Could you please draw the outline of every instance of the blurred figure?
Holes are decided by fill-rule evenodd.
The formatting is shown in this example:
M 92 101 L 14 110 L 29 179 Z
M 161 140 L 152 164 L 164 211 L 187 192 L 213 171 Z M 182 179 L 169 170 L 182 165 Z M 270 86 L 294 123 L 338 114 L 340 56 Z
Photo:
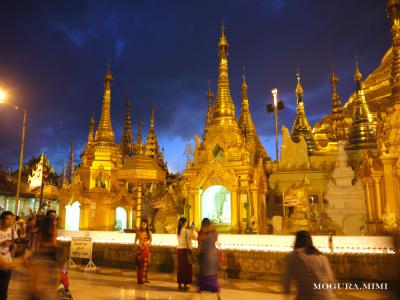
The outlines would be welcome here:
M 198 235 L 199 267 L 200 267 L 199 274 L 199 291 L 209 291 L 217 294 L 217 298 L 221 300 L 220 293 L 220 288 L 218 284 L 219 258 L 219 253 L 216 247 L 216 243 L 218 239 L 218 234 L 215 229 L 211 222 L 207 217 L 202 220 L 201 228 Z
M 148 270 L 149 259 L 150 251 L 149 245 L 151 244 L 152 238 L 152 234 L 149 228 L 147 220 L 142 220 L 141 222 L 140 229 L 136 231 L 135 240 L 135 244 L 139 241 L 138 247 L 138 251 L 136 260 L 137 268 L 137 280 L 138 284 L 149 283 L 147 276 Z
M 14 222 L 14 216 L 12 212 L 8 211 L 4 211 L 0 216 L 1 225 L 0 226 L 0 300 L 6 300 L 8 292 L 8 287 L 11 276 L 11 269 L 15 268 L 16 264 L 12 260 L 10 249 L 13 243 L 12 231 L 12 227 Z
M 297 300 L 325 300 L 336 299 L 334 291 L 330 289 L 315 289 L 314 284 L 334 283 L 335 279 L 327 257 L 321 254 L 319 250 L 314 247 L 310 234 L 306 231 L 303 230 L 296 233 L 296 238 L 293 251 L 288 254 L 285 259 L 284 291 L 287 295 L 290 291 L 290 284 L 292 279 L 295 279 L 297 286 Z
M 188 286 L 187 285 L 192 283 L 192 262 L 193 264 L 192 255 L 192 240 L 197 240 L 197 233 L 194 226 L 191 227 L 191 229 L 187 229 L 187 220 L 185 217 L 181 217 L 178 222 L 177 238 L 178 242 L 177 251 L 177 280 L 179 289 L 188 290 Z
M 56 261 L 56 254 L 57 250 L 56 241 L 57 236 L 56 231 L 57 229 L 55 221 L 56 218 L 55 211 L 48 211 L 46 215 L 42 220 L 39 226 L 38 236 L 39 240 L 39 250 L 36 254 L 32 256 L 30 265 L 31 285 L 30 290 L 32 294 L 32 299 L 39 300 L 39 299 L 48 300 L 57 299 L 58 275 Z
M 29 217 L 27 227 L 26 242 L 26 246 L 32 253 L 36 253 L 38 251 L 39 229 L 37 225 L 36 217 L 33 215 Z

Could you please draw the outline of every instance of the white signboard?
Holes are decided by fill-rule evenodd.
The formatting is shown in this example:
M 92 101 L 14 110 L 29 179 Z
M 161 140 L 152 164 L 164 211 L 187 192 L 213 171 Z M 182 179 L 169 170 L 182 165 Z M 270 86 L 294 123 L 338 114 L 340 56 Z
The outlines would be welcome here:
M 92 257 L 92 240 L 91 238 L 81 237 L 74 237 L 71 239 L 70 250 L 70 258 L 84 258 L 91 259 Z

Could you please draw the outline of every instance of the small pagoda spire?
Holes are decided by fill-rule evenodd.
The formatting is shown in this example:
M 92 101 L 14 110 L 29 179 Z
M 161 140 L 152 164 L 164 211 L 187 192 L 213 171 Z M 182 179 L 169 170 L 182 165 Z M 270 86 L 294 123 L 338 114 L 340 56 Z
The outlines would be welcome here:
M 143 154 L 143 150 L 142 135 L 142 131 L 143 123 L 140 117 L 139 120 L 138 125 L 138 129 L 137 146 L 137 153 L 142 154 Z
M 159 147 L 154 125 L 155 125 L 155 107 L 153 104 L 151 114 L 150 128 L 149 133 L 147 137 L 146 144 L 146 149 L 145 154 L 153 158 L 157 158 L 159 153 Z
M 332 104 L 332 113 L 331 111 L 332 118 L 332 122 L 331 127 L 327 136 L 330 140 L 337 141 L 342 140 L 346 140 L 348 131 L 346 121 L 345 123 L 344 117 L 342 112 L 343 110 L 341 103 L 340 97 L 337 91 L 337 85 L 339 81 L 338 77 L 334 71 L 334 66 L 332 63 L 332 71 L 330 79 L 330 83 L 332 87 L 332 96 L 331 100 Z
M 377 147 L 376 141 L 375 128 L 367 105 L 365 99 L 362 79 L 362 75 L 359 69 L 358 58 L 356 52 L 355 59 L 355 69 L 354 78 L 356 85 L 356 99 L 354 105 L 353 119 L 350 131 L 348 142 L 346 149 L 352 150 L 369 149 L 373 149 Z
M 95 125 L 94 114 L 92 111 L 91 116 L 89 123 L 89 130 L 88 139 L 87 143 L 88 145 L 93 143 L 94 139 L 94 127 Z
M 332 65 L 332 71 L 330 79 L 330 83 L 332 87 L 332 114 L 338 114 L 342 112 L 342 109 L 340 97 L 337 91 L 337 85 L 339 81 L 339 79 L 334 70 L 334 65 Z
M 98 128 L 96 132 L 95 139 L 96 142 L 109 142 L 114 143 L 114 132 L 112 127 L 110 106 L 111 102 L 111 84 L 113 78 L 110 69 L 110 62 L 107 63 L 107 69 L 104 80 L 104 90 L 103 103 L 101 117 Z
M 250 135 L 254 135 L 255 133 L 255 128 L 250 112 L 249 105 L 248 90 L 248 86 L 246 81 L 245 70 L 243 66 L 242 82 L 241 89 L 242 98 L 241 103 L 241 110 L 239 120 L 239 127 L 242 131 L 246 138 Z
M 221 36 L 219 40 L 218 46 L 219 58 L 220 60 L 219 67 L 218 86 L 216 98 L 213 110 L 213 116 L 212 125 L 227 125 L 236 123 L 237 121 L 235 117 L 235 108 L 230 92 L 228 72 L 228 54 L 229 44 L 225 35 L 225 27 L 222 21 L 221 32 Z
M 206 95 L 206 97 L 208 104 L 207 113 L 206 115 L 204 128 L 202 137 L 204 142 L 206 137 L 208 130 L 211 126 L 212 121 L 213 107 L 213 101 L 214 95 L 211 88 L 211 81 L 209 78 L 208 83 L 208 91 Z
M 125 124 L 123 133 L 122 138 L 121 147 L 121 151 L 123 156 L 132 156 L 134 153 L 134 141 L 131 124 L 131 115 L 130 111 L 131 107 L 131 102 L 128 100 L 125 105 L 126 109 Z
M 68 167 L 67 172 L 67 178 L 70 182 L 71 181 L 74 174 L 75 167 L 74 152 L 74 146 L 76 146 L 72 143 L 70 143 L 70 151 Z
M 303 88 L 301 84 L 301 81 L 299 69 L 297 69 L 296 78 L 297 76 L 297 85 L 295 90 L 297 99 L 297 104 L 296 115 L 295 120 L 292 127 L 292 139 L 295 143 L 300 141 L 300 136 L 303 136 L 307 144 L 308 154 L 312 154 L 315 152 L 316 148 L 311 126 L 310 125 L 306 115 L 303 98 Z

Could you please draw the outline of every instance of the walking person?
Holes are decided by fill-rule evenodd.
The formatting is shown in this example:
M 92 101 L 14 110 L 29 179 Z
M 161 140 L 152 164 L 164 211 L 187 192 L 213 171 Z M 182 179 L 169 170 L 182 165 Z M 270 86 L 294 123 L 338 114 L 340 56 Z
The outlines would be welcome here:
M 136 231 L 135 240 L 135 245 L 138 240 L 138 250 L 136 262 L 137 266 L 137 280 L 138 284 L 149 283 L 147 275 L 148 271 L 149 257 L 150 253 L 150 249 L 149 247 L 151 243 L 152 239 L 152 234 L 149 228 L 147 220 L 142 220 L 141 222 L 140 229 Z
M 284 288 L 284 293 L 289 294 L 290 290 L 290 283 L 293 278 L 297 284 L 297 300 L 329 300 L 336 299 L 335 293 L 329 289 L 315 289 L 314 284 L 332 283 L 335 281 L 334 276 L 327 257 L 321 254 L 321 253 L 313 244 L 311 236 L 307 231 L 302 230 L 296 233 L 296 237 L 293 251 L 286 256 L 285 261 Z
M 211 222 L 207 217 L 202 220 L 201 228 L 198 235 L 199 267 L 200 267 L 199 274 L 199 291 L 208 291 L 214 293 L 216 293 L 218 300 L 222 299 L 220 298 L 220 288 L 218 284 L 219 258 L 219 253 L 216 247 L 216 243 L 218 239 L 218 234 L 215 229 Z
M 57 260 L 56 262 L 57 246 L 56 242 L 57 234 L 57 227 L 55 222 L 56 218 L 55 211 L 51 210 L 50 209 L 42 219 L 39 225 L 37 233 L 38 243 L 37 249 L 38 251 L 31 256 L 29 268 L 30 274 L 30 294 L 32 299 L 41 300 L 56 300 L 57 294 L 56 294 L 58 283 Z M 36 249 L 32 249 L 33 252 Z
M 13 261 L 10 250 L 14 243 L 13 238 L 13 230 L 14 216 L 12 212 L 8 211 L 4 211 L 0 216 L 0 272 L 0 300 L 7 300 L 9 282 L 11 277 L 11 269 L 13 269 L 17 266 L 16 261 Z
M 186 291 L 189 290 L 188 284 L 192 284 L 192 240 L 197 240 L 197 233 L 193 224 L 190 230 L 187 227 L 187 220 L 185 217 L 181 217 L 178 222 L 177 238 L 178 242 L 177 251 L 177 275 L 178 289 Z

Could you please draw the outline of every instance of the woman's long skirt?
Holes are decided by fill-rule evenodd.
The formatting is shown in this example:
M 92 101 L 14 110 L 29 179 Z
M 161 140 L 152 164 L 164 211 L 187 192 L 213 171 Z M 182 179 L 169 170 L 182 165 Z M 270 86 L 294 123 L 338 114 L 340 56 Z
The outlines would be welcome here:
M 142 284 L 149 280 L 147 278 L 148 266 L 149 252 L 149 247 L 141 247 L 138 254 L 137 276 L 137 283 Z
M 186 249 L 177 249 L 177 282 L 180 284 L 191 284 L 192 282 L 192 264 L 189 262 L 188 255 L 191 251 L 192 250 Z

